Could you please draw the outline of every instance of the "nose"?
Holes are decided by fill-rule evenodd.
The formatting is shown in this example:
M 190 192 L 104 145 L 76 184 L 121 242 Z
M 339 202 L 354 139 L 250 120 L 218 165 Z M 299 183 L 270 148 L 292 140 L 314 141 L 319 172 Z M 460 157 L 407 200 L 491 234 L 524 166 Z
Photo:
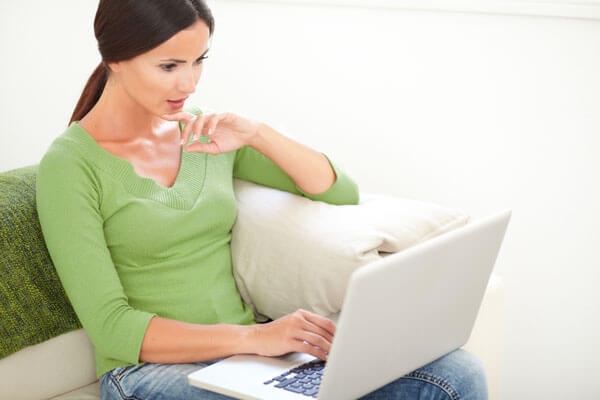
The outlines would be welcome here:
M 199 76 L 200 71 L 196 71 L 192 68 L 181 68 L 182 73 L 180 75 L 178 81 L 178 89 L 183 93 L 190 94 L 194 92 Z

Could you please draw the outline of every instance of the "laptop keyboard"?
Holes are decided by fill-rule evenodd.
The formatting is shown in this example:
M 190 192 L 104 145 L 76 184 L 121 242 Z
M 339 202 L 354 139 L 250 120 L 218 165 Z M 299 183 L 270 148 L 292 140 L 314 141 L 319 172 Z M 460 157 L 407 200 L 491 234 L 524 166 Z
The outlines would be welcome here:
M 321 381 L 322 375 L 325 365 L 325 361 L 316 359 L 296 367 L 287 371 L 282 374 L 263 383 L 267 385 L 275 383 L 274 387 L 305 395 L 311 397 L 316 398 Z

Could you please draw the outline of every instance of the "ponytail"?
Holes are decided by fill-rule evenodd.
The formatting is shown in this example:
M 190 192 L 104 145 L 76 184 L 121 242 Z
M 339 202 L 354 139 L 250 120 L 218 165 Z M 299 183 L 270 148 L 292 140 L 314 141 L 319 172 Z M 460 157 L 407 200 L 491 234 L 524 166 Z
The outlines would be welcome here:
M 103 61 L 96 68 L 88 80 L 72 115 L 68 125 L 69 125 L 74 121 L 79 121 L 89 112 L 98 101 L 103 91 L 107 81 L 108 75 L 108 71 Z

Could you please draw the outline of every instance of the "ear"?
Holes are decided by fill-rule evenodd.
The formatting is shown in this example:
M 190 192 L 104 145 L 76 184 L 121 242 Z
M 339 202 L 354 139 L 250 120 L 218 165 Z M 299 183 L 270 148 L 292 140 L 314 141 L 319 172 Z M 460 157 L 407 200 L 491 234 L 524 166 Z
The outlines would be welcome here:
M 113 72 L 119 72 L 121 69 L 121 62 L 109 62 L 105 65 L 107 65 L 109 69 Z

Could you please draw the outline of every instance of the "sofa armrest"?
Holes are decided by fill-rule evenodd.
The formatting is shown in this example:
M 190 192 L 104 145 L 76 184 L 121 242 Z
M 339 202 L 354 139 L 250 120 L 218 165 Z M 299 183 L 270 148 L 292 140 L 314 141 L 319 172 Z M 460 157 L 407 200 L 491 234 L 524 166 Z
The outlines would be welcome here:
M 0 375 L 3 383 L 0 389 L 0 399 L 27 400 L 33 400 L 46 399 L 87 385 L 97 381 L 93 346 L 87 335 L 83 329 L 78 329 L 58 336 L 39 344 L 27 347 L 0 360 Z
M 480 358 L 486 371 L 488 384 L 489 400 L 499 400 L 500 396 L 502 368 L 502 357 L 504 350 L 504 283 L 502 277 L 492 274 L 482 301 L 470 338 L 462 348 L 471 352 Z

